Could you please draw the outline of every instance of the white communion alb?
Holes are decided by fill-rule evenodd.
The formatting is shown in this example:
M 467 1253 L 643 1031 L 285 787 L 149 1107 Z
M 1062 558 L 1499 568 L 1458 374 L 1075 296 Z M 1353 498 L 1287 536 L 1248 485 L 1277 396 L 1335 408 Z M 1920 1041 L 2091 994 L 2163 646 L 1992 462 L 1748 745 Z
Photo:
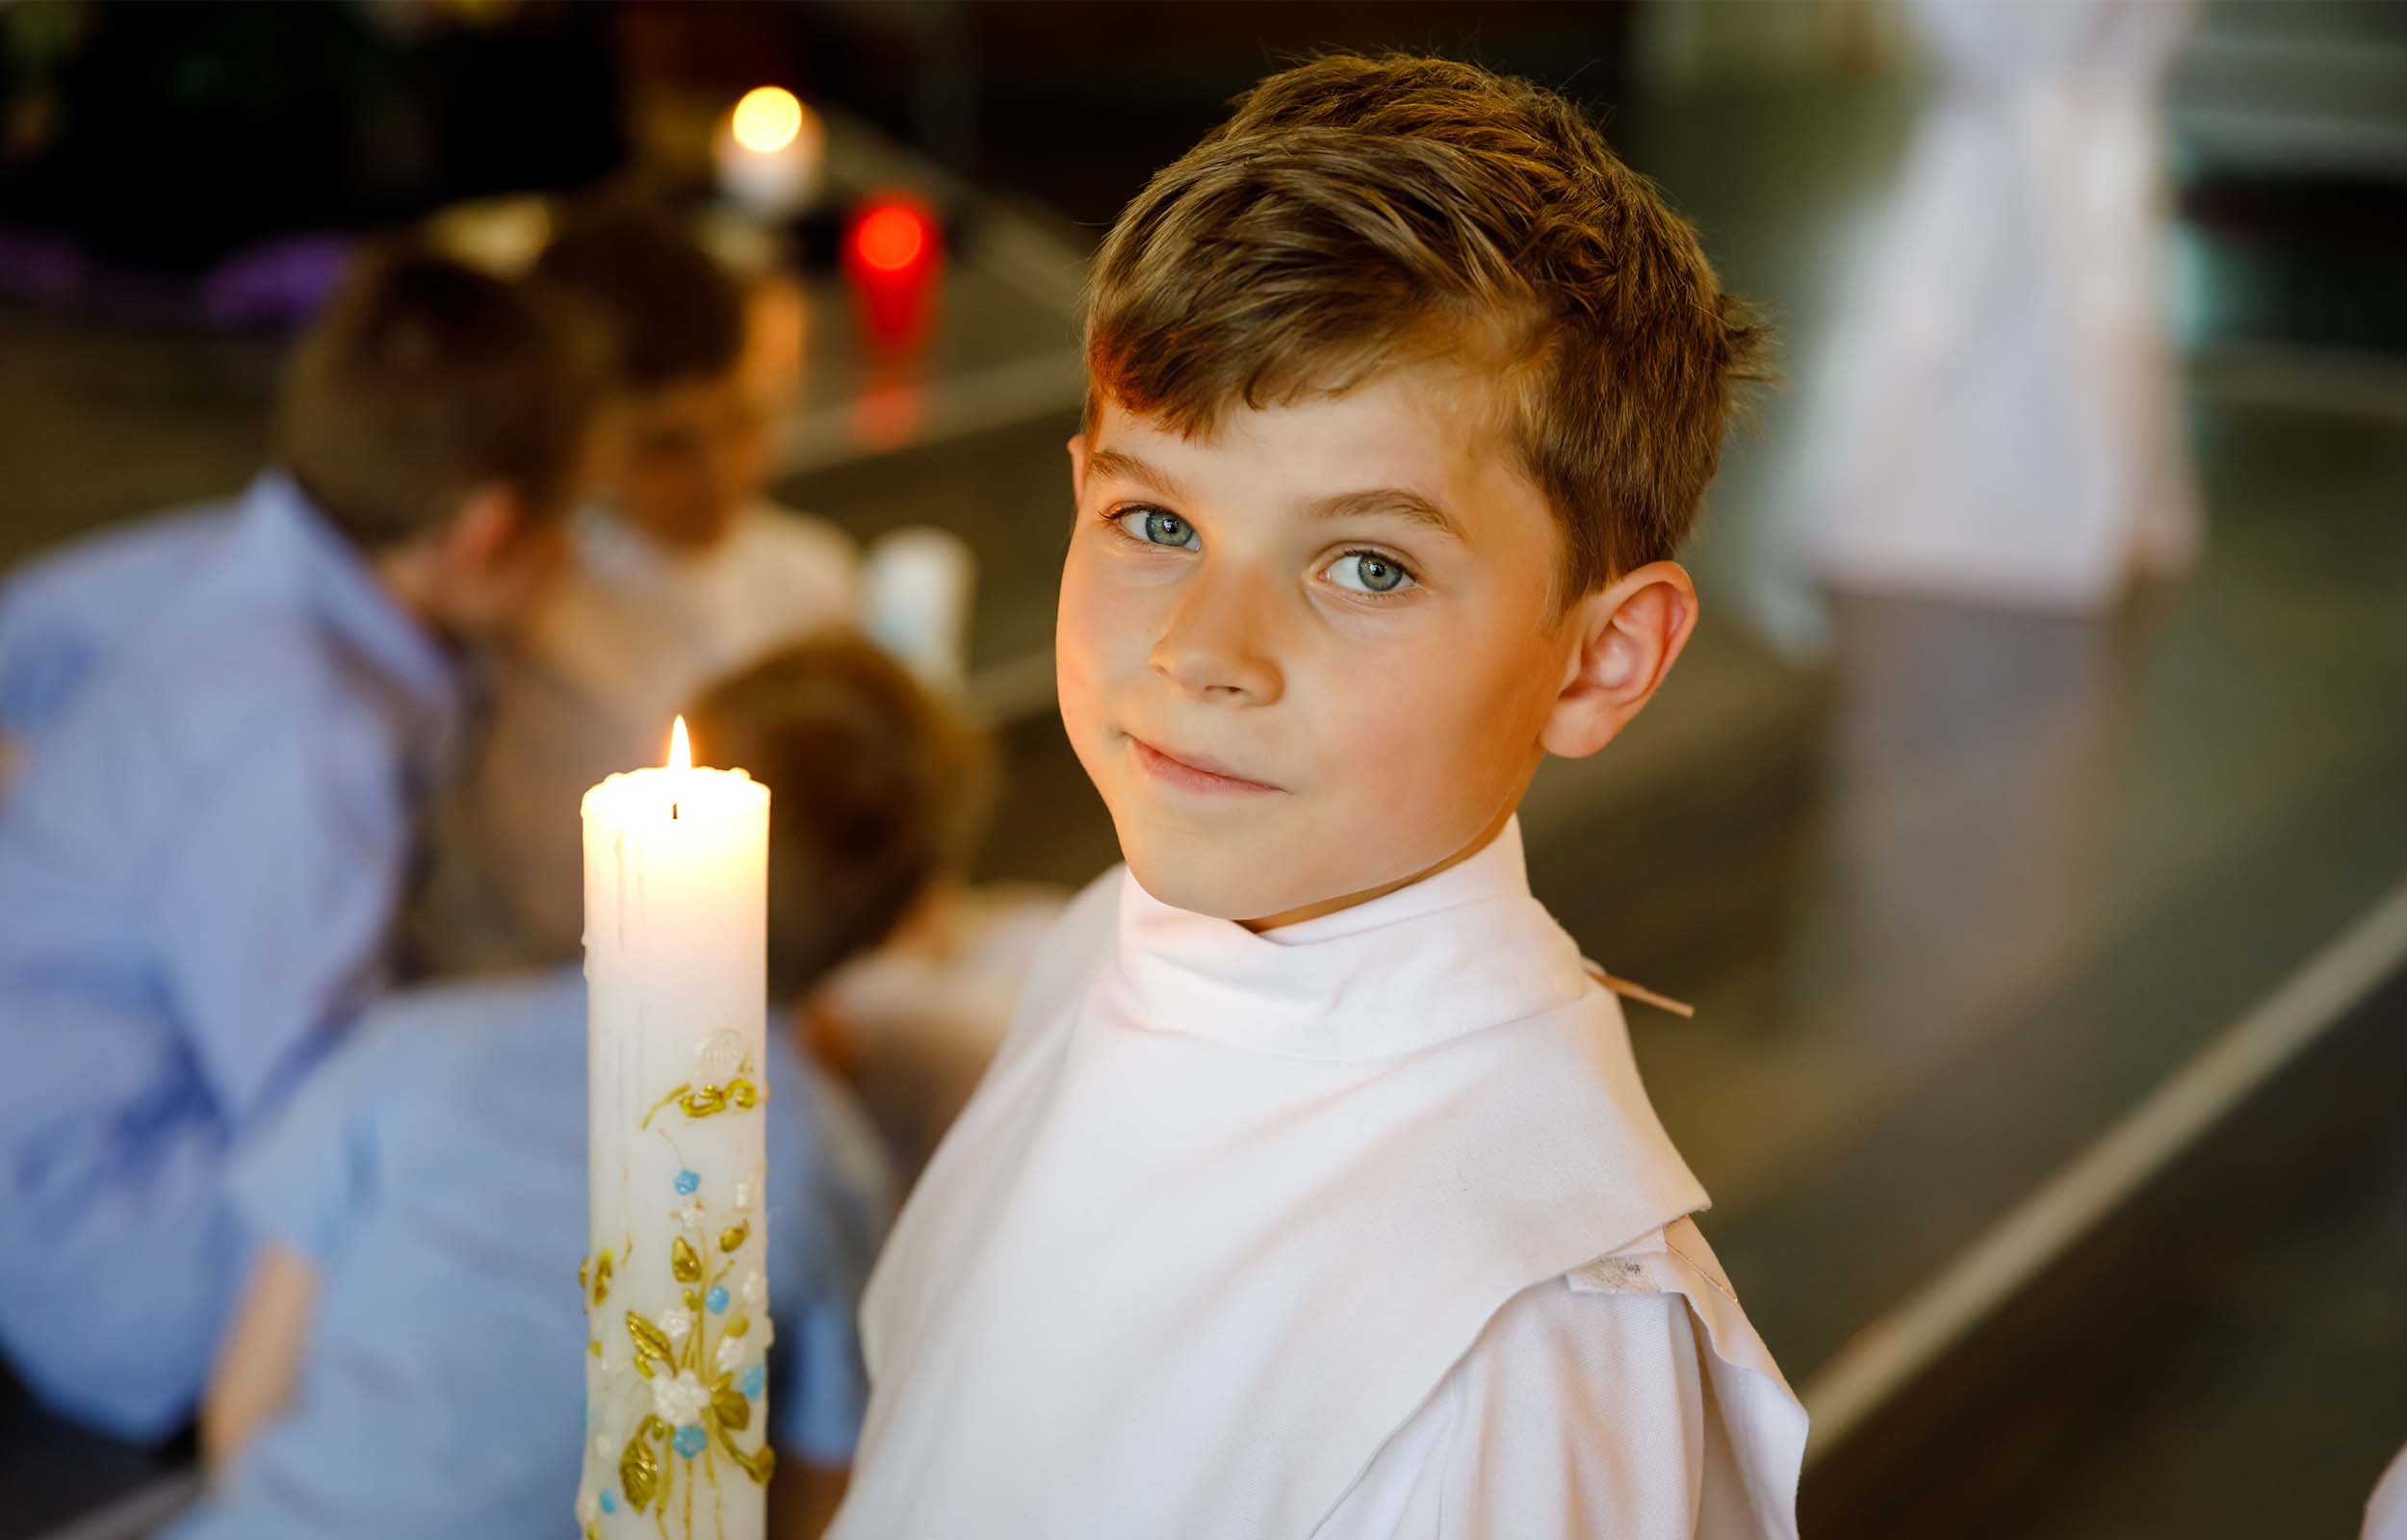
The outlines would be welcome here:
M 1617 1000 L 1592 978 L 1576 945 L 1529 893 L 1517 818 L 1481 852 L 1436 876 L 1351 909 L 1263 934 L 1161 904 L 1118 866 L 1083 890 L 1045 946 L 998 1058 L 912 1196 L 871 1279 L 862 1317 L 872 1400 L 838 1538 L 1081 1537 L 1791 1536 L 1806 1418 L 1687 1218 L 1706 1197 L 1663 1133 L 1641 1086 Z

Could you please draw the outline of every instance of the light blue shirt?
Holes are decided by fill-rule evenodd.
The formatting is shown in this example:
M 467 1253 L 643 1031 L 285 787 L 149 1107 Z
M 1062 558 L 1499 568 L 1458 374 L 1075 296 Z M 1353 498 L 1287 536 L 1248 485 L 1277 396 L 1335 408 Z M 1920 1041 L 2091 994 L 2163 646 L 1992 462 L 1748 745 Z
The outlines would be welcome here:
M 0 806 L 0 1348 L 54 1409 L 136 1438 L 168 1432 L 191 1411 L 248 1256 L 222 1194 L 223 1158 L 339 1032 L 374 986 L 410 853 L 414 814 L 457 730 L 457 686 L 447 655 L 284 475 L 265 473 L 223 516 L 171 524 L 156 549 L 127 544 L 54 590 L 48 620 L 14 633 L 35 654 L 58 659 Z
M 15 568 L 0 585 L 0 732 L 20 744 L 29 743 L 63 714 L 87 681 L 162 603 L 172 598 L 201 561 L 220 549 L 239 518 L 239 503 L 218 503 L 148 517 L 131 525 L 94 534 Z
M 582 1448 L 587 1326 L 576 1276 L 588 1243 L 584 985 L 574 969 L 390 997 L 296 1096 L 288 1112 L 236 1160 L 232 1181 L 238 1207 L 260 1232 L 313 1260 L 321 1280 L 294 1399 L 283 1416 L 261 1430 L 172 1540 L 354 1540 L 363 1535 L 443 1535 L 448 1540 L 573 1535 Z M 832 1464 L 850 1457 L 867 1395 L 854 1331 L 855 1308 L 892 1201 L 883 1157 L 857 1105 L 805 1065 L 783 1022 L 771 1022 L 766 1062 L 767 1271 L 775 1334 L 767 1384 L 771 1437 L 783 1451 Z

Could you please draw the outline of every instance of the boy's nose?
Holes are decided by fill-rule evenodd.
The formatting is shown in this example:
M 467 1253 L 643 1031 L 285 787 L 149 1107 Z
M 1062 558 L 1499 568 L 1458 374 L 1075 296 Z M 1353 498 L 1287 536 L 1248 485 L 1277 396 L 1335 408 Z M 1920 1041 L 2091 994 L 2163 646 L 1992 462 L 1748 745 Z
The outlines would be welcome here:
M 1278 700 L 1283 680 L 1267 646 L 1272 634 L 1269 605 L 1254 585 L 1237 576 L 1200 574 L 1190 581 L 1150 654 L 1150 666 L 1181 690 L 1203 700 L 1227 700 L 1233 695 L 1246 704 L 1266 705 Z

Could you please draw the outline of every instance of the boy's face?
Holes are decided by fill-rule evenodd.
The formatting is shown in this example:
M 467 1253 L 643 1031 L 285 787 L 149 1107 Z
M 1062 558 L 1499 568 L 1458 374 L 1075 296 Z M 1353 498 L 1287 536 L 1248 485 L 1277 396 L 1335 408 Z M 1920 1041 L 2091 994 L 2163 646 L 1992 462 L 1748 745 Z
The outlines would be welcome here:
M 1210 439 L 1185 440 L 1111 403 L 1072 449 L 1079 517 L 1067 552 L 1056 629 L 1059 700 L 1070 741 L 1107 804 L 1132 874 L 1155 897 L 1176 907 L 1264 927 L 1344 907 L 1445 865 L 1486 840 L 1518 804 L 1582 654 L 1582 622 L 1545 630 L 1558 535 L 1547 506 L 1483 429 L 1470 384 L 1446 372 L 1392 371 L 1341 397 L 1228 415 Z M 1156 752 L 1239 777 L 1213 781 L 1164 764 Z
M 739 367 L 716 376 L 682 380 L 624 397 L 610 410 L 606 430 L 605 485 L 617 511 L 660 545 L 675 550 L 706 550 L 723 537 L 742 511 L 763 493 L 768 473 L 768 414 L 752 381 Z
M 806 314 L 800 283 L 779 274 L 756 283 L 747 295 L 744 350 L 729 372 L 631 395 L 618 403 L 606 432 L 605 485 L 620 513 L 660 545 L 676 550 L 706 550 L 722 539 L 744 509 L 761 498 L 771 475 L 776 426 L 789 417 L 800 396 Z

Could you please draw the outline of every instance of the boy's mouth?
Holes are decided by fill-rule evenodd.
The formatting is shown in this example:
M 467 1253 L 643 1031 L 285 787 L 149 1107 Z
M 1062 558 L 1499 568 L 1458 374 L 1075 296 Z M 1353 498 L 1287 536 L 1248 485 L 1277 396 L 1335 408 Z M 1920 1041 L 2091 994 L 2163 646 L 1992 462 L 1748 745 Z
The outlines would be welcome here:
M 1191 790 L 1220 792 L 1268 792 L 1282 789 L 1274 785 L 1243 777 L 1207 757 L 1167 751 L 1131 734 L 1126 734 L 1139 766 L 1151 777 L 1162 783 Z

